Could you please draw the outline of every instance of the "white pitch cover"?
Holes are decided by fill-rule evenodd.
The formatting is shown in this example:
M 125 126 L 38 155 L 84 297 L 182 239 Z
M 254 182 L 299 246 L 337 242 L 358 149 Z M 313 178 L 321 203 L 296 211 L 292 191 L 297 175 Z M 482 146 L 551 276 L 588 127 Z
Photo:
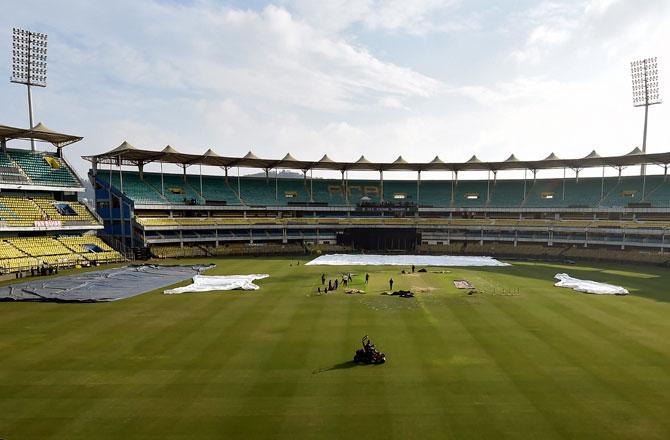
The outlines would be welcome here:
M 453 267 L 476 266 L 509 266 L 509 264 L 502 262 L 491 257 L 481 256 L 459 256 L 443 255 L 439 256 L 427 255 L 383 255 L 361 254 L 329 254 L 320 256 L 305 265 L 329 265 L 336 266 L 359 265 L 384 265 L 407 266 L 413 265 L 418 266 L 444 266 Z
M 554 286 L 561 287 L 572 288 L 573 290 L 585 293 L 605 295 L 625 295 L 630 294 L 628 290 L 620 286 L 612 285 L 593 281 L 574 278 L 564 273 L 555 274 L 555 279 L 559 280 Z
M 253 283 L 254 280 L 270 277 L 268 274 L 251 274 L 249 275 L 208 276 L 204 275 L 195 275 L 193 278 L 193 283 L 189 285 L 164 291 L 163 294 L 177 294 L 191 292 L 222 291 L 231 290 L 258 290 L 259 286 Z

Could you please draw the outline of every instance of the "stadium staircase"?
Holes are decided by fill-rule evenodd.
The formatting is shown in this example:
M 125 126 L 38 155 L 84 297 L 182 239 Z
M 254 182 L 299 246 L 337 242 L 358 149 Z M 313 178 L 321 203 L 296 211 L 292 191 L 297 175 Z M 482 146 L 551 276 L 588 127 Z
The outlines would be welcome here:
M 537 181 L 533 180 L 530 186 L 530 188 L 526 187 L 526 191 L 522 196 L 522 200 L 519 206 L 523 207 L 526 206 L 526 205 L 532 194 L 534 194 L 534 190 L 536 186 Z
M 170 202 L 169 198 L 165 196 L 164 192 L 162 192 L 160 188 L 155 186 L 154 184 L 150 183 L 145 180 L 144 183 L 153 193 L 157 195 L 159 199 L 157 203 L 166 203 L 166 204 L 170 203 Z
M 46 216 L 32 200 L 17 196 L 0 196 L 0 221 L 7 227 L 33 227 L 35 221 L 48 219 Z
M 226 181 L 226 185 L 232 192 L 236 198 L 240 205 L 244 204 L 240 194 L 233 188 L 229 181 Z
M 179 175 L 164 174 L 162 186 L 161 183 L 161 176 L 157 174 L 144 173 L 144 178 L 140 179 L 138 175 L 133 175 L 135 184 L 139 186 L 143 185 L 147 186 L 157 194 L 158 194 L 161 200 L 166 200 L 170 203 L 177 204 L 184 204 L 188 201 L 195 200 L 197 204 L 202 204 L 204 201 L 190 185 L 183 181 L 183 177 Z M 161 194 L 160 187 L 164 188 L 164 192 Z
M 12 159 L 9 156 L 5 151 L 0 151 L 0 180 L 4 183 L 30 183 L 30 180 L 27 175 L 19 165 Z
M 604 198 L 600 205 L 609 206 L 626 206 L 632 203 L 643 203 L 649 200 L 651 195 L 655 192 L 657 188 L 663 184 L 663 176 L 647 176 L 645 186 L 645 194 L 643 199 L 643 186 L 642 179 L 635 177 L 625 176 L 620 178 L 605 198 Z
M 564 201 L 562 197 L 562 185 L 560 181 L 556 180 L 547 181 L 539 180 L 535 180 L 527 190 L 521 206 L 526 207 L 550 207 L 562 205 Z M 523 186 L 520 191 L 523 193 Z
M 121 192 L 134 201 L 139 204 L 169 204 L 169 201 L 161 195 L 160 190 L 156 189 L 145 180 L 140 180 L 138 174 L 134 173 L 123 173 L 123 191 L 121 191 L 120 177 L 118 173 L 109 173 L 99 172 L 97 179 L 106 182 L 115 188 L 119 192 Z M 145 177 L 148 175 L 145 172 Z
M 189 193 L 194 193 L 196 197 L 195 198 L 198 204 L 205 204 L 205 199 L 196 187 L 185 181 L 184 185 L 187 189 Z
M 346 199 L 344 194 L 344 190 L 340 182 L 335 182 L 331 180 L 319 179 L 312 180 L 313 197 L 314 201 L 319 202 L 326 203 L 330 205 L 346 205 Z
M 187 175 L 187 181 L 191 188 L 193 188 L 202 199 L 204 203 L 220 204 L 224 202 L 227 205 L 240 205 L 242 204 L 237 193 L 231 187 L 228 181 L 224 178 L 218 178 L 211 176 L 202 176 L 202 193 L 200 190 L 200 176 Z
M 609 190 L 605 192 L 604 196 L 600 199 L 599 204 L 599 206 L 603 206 L 605 205 L 605 201 L 612 197 L 619 186 L 620 182 L 617 182 L 616 184 L 612 186 Z
M 670 204 L 670 183 L 666 178 L 662 182 L 647 195 L 646 199 L 661 204 L 666 205 Z
M 662 196 L 657 198 L 656 194 L 662 194 L 662 190 L 666 187 L 667 184 L 665 179 L 659 179 L 656 185 L 651 188 L 650 190 L 646 190 L 644 197 L 643 202 L 650 201 L 657 201 L 660 203 L 667 203 L 667 198 Z

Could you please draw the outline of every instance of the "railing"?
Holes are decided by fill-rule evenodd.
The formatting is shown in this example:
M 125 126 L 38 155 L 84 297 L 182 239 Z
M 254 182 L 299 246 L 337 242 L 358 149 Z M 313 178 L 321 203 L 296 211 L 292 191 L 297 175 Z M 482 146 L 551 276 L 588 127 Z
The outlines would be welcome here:
M 153 218 L 139 217 L 135 219 L 139 225 L 146 228 L 175 227 L 186 227 L 201 226 L 205 227 L 235 225 L 278 225 L 282 226 L 297 225 L 395 225 L 417 226 L 432 225 L 463 226 L 505 226 L 573 228 L 599 228 L 640 229 L 670 229 L 670 221 L 583 220 L 515 219 L 468 219 L 392 218 L 377 217 L 373 218 L 340 217 L 332 218 L 319 217 L 311 218 L 267 218 L 263 217 L 235 218 L 216 217 L 204 218 Z
M 62 254 L 35 256 L 16 257 L 19 258 L 30 258 L 34 260 L 34 264 L 14 265 L 0 265 L 0 273 L 4 274 L 20 272 L 28 272 L 32 269 L 38 271 L 40 267 L 63 268 L 70 268 L 78 266 L 90 266 L 98 264 L 105 264 L 121 262 L 125 260 L 120 254 L 120 258 L 106 258 L 102 260 L 94 259 L 73 251 L 71 254 Z M 45 264 L 48 257 L 61 257 L 56 260 Z M 13 259 L 8 257 L 7 262 Z
M 127 246 L 120 240 L 111 235 L 102 233 L 98 233 L 98 237 L 115 250 L 121 253 L 125 258 L 130 260 L 134 259 L 134 253 L 131 247 Z
M 78 182 L 80 187 L 84 187 L 83 181 L 81 178 L 75 170 L 75 168 L 70 165 L 70 164 L 64 156 L 65 155 L 62 155 L 58 158 L 60 158 L 69 170 L 72 175 L 77 182 Z

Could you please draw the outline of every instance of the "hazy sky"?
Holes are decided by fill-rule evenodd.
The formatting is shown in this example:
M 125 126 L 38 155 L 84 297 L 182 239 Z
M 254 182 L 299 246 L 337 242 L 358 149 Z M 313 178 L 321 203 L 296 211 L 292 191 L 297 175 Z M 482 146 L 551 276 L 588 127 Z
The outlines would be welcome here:
M 325 153 L 335 160 L 356 160 L 362 153 L 371 161 L 393 161 L 399 154 L 409 161 L 430 161 L 437 153 L 444 161 L 464 161 L 474 154 L 484 160 L 503 160 L 513 153 L 522 159 L 540 159 L 554 151 L 559 157 L 583 157 L 595 148 L 600 154 L 623 154 L 641 144 L 643 109 L 631 107 L 630 60 L 658 55 L 662 97 L 670 82 L 670 0 L 491 1 L 479 0 L 372 0 L 183 1 L 93 0 L 51 1 L 3 0 L 0 18 L 0 49 L 6 62 L 0 64 L 0 123 L 27 126 L 25 87 L 9 83 L 13 25 L 49 34 L 48 88 L 34 91 L 36 119 L 57 130 L 83 135 L 85 140 L 68 148 L 69 159 L 82 174 L 87 166 L 78 156 L 109 150 L 126 140 L 138 147 L 159 149 L 168 144 L 184 152 L 202 152 L 211 147 L 221 155 L 242 155 L 251 149 L 259 156 L 278 158 L 289 152 L 299 159 L 318 159 Z M 670 151 L 670 103 L 651 107 L 648 151 Z

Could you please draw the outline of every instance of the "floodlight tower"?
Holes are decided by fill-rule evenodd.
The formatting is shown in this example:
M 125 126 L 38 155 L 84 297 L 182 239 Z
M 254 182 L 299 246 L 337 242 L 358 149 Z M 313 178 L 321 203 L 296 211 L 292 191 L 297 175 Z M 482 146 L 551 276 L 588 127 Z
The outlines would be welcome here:
M 28 107 L 30 129 L 34 126 L 31 86 L 46 87 L 47 59 L 47 35 L 17 28 L 13 28 L 13 33 L 12 72 L 10 82 L 27 85 Z M 31 150 L 35 150 L 34 140 L 31 139 Z
M 648 109 L 650 105 L 659 104 L 661 103 L 659 91 L 658 70 L 657 58 L 655 57 L 631 62 L 633 101 L 634 107 L 645 106 L 645 111 L 643 135 L 642 152 L 646 154 L 647 123 L 648 119 Z M 641 165 L 641 174 L 645 175 L 645 165 Z

